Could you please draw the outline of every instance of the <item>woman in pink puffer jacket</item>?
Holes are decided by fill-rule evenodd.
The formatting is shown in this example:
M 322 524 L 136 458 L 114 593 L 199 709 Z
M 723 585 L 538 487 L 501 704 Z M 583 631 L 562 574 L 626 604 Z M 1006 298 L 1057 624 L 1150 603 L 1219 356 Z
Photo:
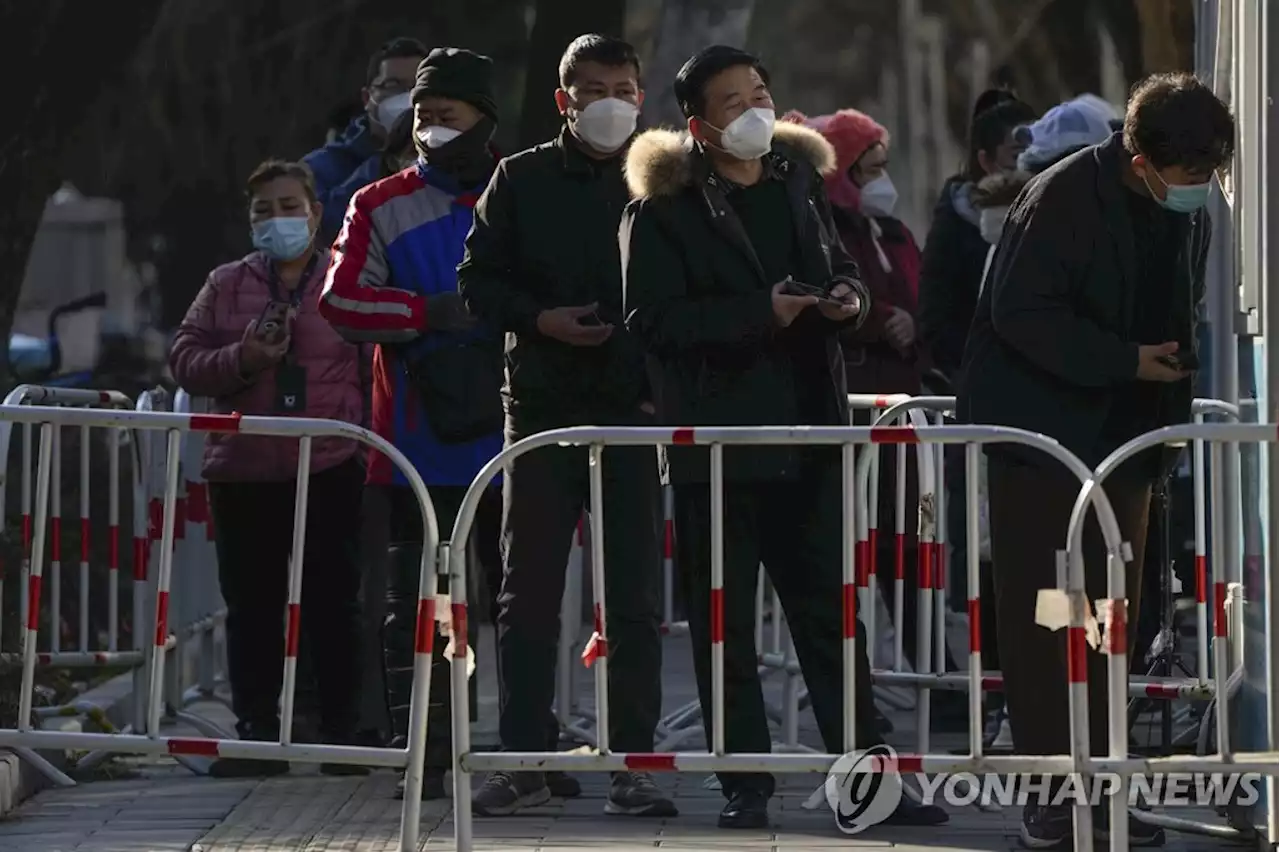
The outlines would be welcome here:
M 268 160 L 248 179 L 249 215 L 256 252 L 213 270 L 181 323 L 169 356 L 176 381 L 192 395 L 210 397 L 217 412 L 326 418 L 361 423 L 363 406 L 359 347 L 343 341 L 317 311 L 328 255 L 314 243 L 321 212 L 310 171 L 303 165 Z M 222 593 L 227 605 L 227 654 L 233 706 L 241 739 L 274 740 L 280 735 L 278 705 L 282 682 L 288 566 L 291 548 L 298 455 L 297 439 L 211 433 L 205 453 L 204 474 L 208 481 Z M 303 572 L 302 633 L 314 656 L 323 741 L 350 744 L 357 724 L 359 680 L 358 540 L 364 470 L 356 442 L 326 438 L 313 441 Z M 210 772 L 223 777 L 269 775 L 289 770 L 287 761 L 219 759 Z M 357 767 L 325 766 L 321 770 L 336 774 L 364 771 Z

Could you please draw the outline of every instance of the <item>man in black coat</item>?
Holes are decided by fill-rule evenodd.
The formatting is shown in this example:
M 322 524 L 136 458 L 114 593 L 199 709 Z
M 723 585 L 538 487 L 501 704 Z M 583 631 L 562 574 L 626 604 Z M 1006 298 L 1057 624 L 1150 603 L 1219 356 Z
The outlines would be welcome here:
M 838 332 L 865 320 L 870 306 L 866 288 L 836 235 L 821 175 L 835 167 L 835 152 L 820 134 L 798 125 L 776 124 L 766 71 L 756 58 L 735 48 L 714 45 L 693 56 L 678 73 L 674 92 L 688 120 L 689 133 L 651 130 L 638 137 L 627 156 L 627 178 L 633 196 L 620 229 L 627 326 L 643 344 L 650 359 L 659 419 L 669 425 L 835 425 L 847 423 L 847 398 Z M 725 746 L 729 753 L 768 753 L 771 745 L 753 647 L 755 586 L 762 561 L 782 601 L 826 747 L 842 752 L 842 703 L 842 499 L 838 448 L 730 447 L 725 448 L 723 637 Z M 696 672 L 708 741 L 712 740 L 710 555 L 712 523 L 707 449 L 673 446 L 668 455 L 674 487 L 677 555 L 689 609 Z M 774 779 L 768 773 L 719 773 L 727 803 L 718 819 L 722 828 L 764 827 Z M 858 747 L 877 743 L 863 629 L 858 623 Z M 903 803 L 892 820 L 939 823 L 946 813 Z
M 652 424 L 652 409 L 640 347 L 622 327 L 622 287 L 616 228 L 628 198 L 621 168 L 642 97 L 636 53 L 628 43 L 598 35 L 584 35 L 569 45 L 561 62 L 556 104 L 567 121 L 557 138 L 502 160 L 479 202 L 458 275 L 460 290 L 472 312 L 507 332 L 505 403 L 507 444 L 538 432 L 567 426 Z M 587 449 L 548 447 L 515 458 L 504 477 L 504 578 L 499 598 L 500 736 L 503 749 L 514 751 L 554 750 L 559 731 L 545 724 L 552 705 L 560 608 L 572 535 L 588 500 Z M 660 570 L 660 489 L 656 452 L 650 447 L 614 447 L 604 452 L 604 520 L 592 532 L 604 536 L 611 745 L 616 752 L 652 752 L 661 706 Z M 578 795 L 578 783 L 563 773 L 492 773 L 473 799 L 473 810 L 485 816 L 506 815 L 556 796 Z M 606 813 L 662 817 L 675 815 L 675 808 L 645 772 L 615 773 L 606 805 Z
M 1127 108 L 1123 131 L 1062 161 L 1032 180 L 1010 210 L 967 344 L 959 409 L 968 421 L 1017 427 L 1052 436 L 1092 468 L 1126 441 L 1162 426 L 1189 421 L 1195 354 L 1196 308 L 1202 296 L 1211 222 L 1204 209 L 1214 172 L 1233 156 L 1234 125 L 1227 107 L 1190 74 L 1161 74 L 1137 85 Z M 1035 625 L 1037 592 L 1056 587 L 1055 551 L 1064 546 L 1067 521 L 1081 483 L 1034 451 L 999 446 L 990 448 L 989 489 L 1000 652 L 1014 744 L 1020 754 L 1066 754 L 1069 738 L 1064 636 Z M 1165 454 L 1159 451 L 1139 456 L 1110 477 L 1105 489 L 1135 558 L 1127 567 L 1128 612 L 1137 613 L 1150 490 L 1166 470 Z M 1070 810 L 1030 803 L 1024 812 L 1023 843 L 1036 849 L 1070 841 Z M 1107 753 L 1105 656 L 1089 654 L 1090 742 L 1095 754 Z M 1092 521 L 1084 539 L 1088 598 L 1106 598 L 1106 561 L 1099 531 Z M 1159 831 L 1131 820 L 1132 845 L 1157 845 L 1164 839 Z M 1130 647 L 1136 618 L 1127 617 Z

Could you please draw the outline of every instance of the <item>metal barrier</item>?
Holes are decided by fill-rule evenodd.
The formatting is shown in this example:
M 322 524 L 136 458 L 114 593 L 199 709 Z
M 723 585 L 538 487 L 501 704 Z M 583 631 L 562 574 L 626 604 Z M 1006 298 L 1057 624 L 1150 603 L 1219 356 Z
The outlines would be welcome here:
M 93 529 L 91 514 L 91 470 L 93 443 L 90 427 L 78 429 L 79 554 L 75 619 L 64 619 L 62 547 L 64 539 L 62 523 L 62 428 L 54 428 L 42 436 L 38 453 L 49 458 L 52 484 L 48 489 L 49 537 L 49 641 L 44 652 L 32 647 L 36 664 L 42 667 L 75 668 L 132 667 L 136 678 L 145 660 L 144 630 L 139 629 L 138 614 L 145 610 L 146 582 L 133 582 L 133 608 L 127 620 L 119 609 L 120 509 L 120 459 L 122 447 L 134 448 L 131 491 L 136 498 L 138 465 L 135 441 L 121 428 L 106 431 L 107 477 L 107 636 L 92 637 L 90 603 Z M 36 452 L 32 424 L 23 422 L 20 466 L 22 550 L 20 573 L 19 615 L 23 626 L 38 622 L 42 612 L 30 602 L 39 597 L 38 588 L 33 596 L 32 464 Z M 112 409 L 133 407 L 130 398 L 121 392 L 20 385 L 5 396 L 4 406 L 68 406 Z M 66 704 L 33 708 L 30 701 L 20 709 L 27 721 L 81 715 L 106 731 L 112 728 L 102 708 L 85 701 L 73 700 Z M 5 507 L 9 477 L 9 457 L 14 423 L 0 420 L 0 523 L 7 517 Z M 18 754 L 58 786 L 73 786 L 74 780 L 28 748 L 18 748 Z M 29 640 L 24 639 L 22 652 L 0 652 L 0 665 L 22 665 Z M 61 648 L 63 621 L 76 624 L 74 650 Z M 119 643 L 122 630 L 130 639 L 130 650 L 120 650 Z M 132 508 L 134 524 L 138 522 L 140 508 L 135 498 Z M 5 578 L 0 574 L 0 598 Z M 43 578 L 43 564 L 35 576 Z
M 920 648 L 932 644 L 940 666 L 945 659 L 945 585 L 942 580 L 946 567 L 945 524 L 935 522 L 945 516 L 944 466 L 936 453 L 920 453 L 920 464 L 933 470 L 920 473 L 919 613 L 917 624 L 924 629 L 917 637 Z M 1210 644 L 1206 627 L 1205 490 L 1204 441 L 1192 441 L 1196 558 L 1198 616 L 1197 633 L 1199 663 L 1196 679 L 1131 676 L 1127 694 L 1133 698 L 1167 700 L 1212 698 L 1215 686 L 1208 678 L 1207 654 Z M 878 411 L 877 425 L 900 422 L 912 411 L 925 410 L 938 417 L 954 408 L 954 397 L 917 397 L 898 395 L 850 395 L 850 406 Z M 873 670 L 876 684 L 913 685 L 918 689 L 966 689 L 964 677 L 918 668 L 925 663 L 920 659 L 914 672 L 903 671 L 900 635 L 895 631 L 895 663 L 892 671 Z M 864 515 L 865 527 L 859 529 L 860 560 L 866 566 L 859 576 L 867 577 L 864 594 L 873 600 L 876 596 L 877 520 L 876 478 L 879 454 L 873 453 L 872 468 L 864 497 L 870 510 Z M 895 530 L 898 546 L 893 610 L 895 625 L 901 623 L 904 596 L 902 546 L 904 527 L 905 447 L 899 447 L 898 497 Z M 1253 401 L 1236 405 L 1218 400 L 1195 399 L 1192 408 L 1196 423 L 1202 423 L 1208 414 L 1238 419 L 1241 409 Z M 1230 540 L 1231 503 L 1217 478 L 1214 504 L 1222 511 L 1220 534 Z M 926 698 L 923 708 L 917 698 L 919 750 L 926 750 L 929 706 Z M 985 691 L 1001 690 L 1003 681 L 997 672 L 984 677 L 982 686 Z M 864 607 L 869 638 L 875 633 L 875 606 Z M 924 588 L 927 580 L 933 588 L 932 605 Z M 926 537 L 936 532 L 933 549 L 926 546 Z M 1223 470 L 1223 458 L 1216 457 L 1214 470 Z M 968 601 L 970 613 L 978 601 Z M 932 608 L 932 619 L 922 615 Z
M 1273 776 L 1280 775 L 1280 756 L 1275 753 L 1234 754 L 1230 746 L 1230 729 L 1226 704 L 1230 691 L 1228 681 L 1238 667 L 1232 661 L 1228 643 L 1233 637 L 1237 646 L 1242 644 L 1241 562 L 1224 557 L 1229 548 L 1222 518 L 1226 509 L 1221 487 L 1224 465 L 1216 463 L 1213 544 L 1215 570 L 1213 664 L 1216 710 L 1217 753 L 1200 757 L 1135 760 L 1128 758 L 1127 706 L 1123 698 L 1129 675 L 1129 653 L 1127 638 L 1126 562 L 1132 558 L 1128 550 L 1109 551 L 1107 567 L 1107 598 L 1097 602 L 1102 633 L 1100 648 L 1107 655 L 1108 683 L 1108 758 L 1090 760 L 1090 770 L 1110 772 L 1125 776 L 1153 771 L 1187 771 L 1184 767 L 1202 770 L 1261 772 Z M 1167 427 L 1135 438 L 1111 453 L 1083 486 L 1074 506 L 1068 529 L 1067 551 L 1071 573 L 1083 575 L 1083 530 L 1088 511 L 1105 479 L 1127 460 L 1145 450 L 1176 442 L 1211 443 L 1215 461 L 1221 461 L 1223 444 L 1256 443 L 1278 444 L 1276 426 L 1265 424 L 1201 424 Z M 1127 800 L 1110 793 L 1110 849 L 1117 852 L 1128 849 Z M 1222 827 L 1139 812 L 1138 819 L 1177 830 L 1186 830 L 1222 836 Z M 1072 716 L 1073 736 L 1088 742 L 1087 720 Z M 1087 677 L 1077 671 L 1070 688 L 1073 696 L 1087 692 Z M 1272 680 L 1270 701 L 1274 701 L 1277 685 Z
M 303 418 L 84 409 L 5 405 L 0 406 L 0 423 L 39 426 L 41 435 L 35 485 L 31 563 L 30 602 L 23 652 L 21 705 L 16 729 L 0 729 L 0 746 L 28 749 L 90 749 L 114 753 L 317 762 L 378 766 L 405 770 L 405 789 L 399 848 L 417 850 L 430 683 L 430 669 L 437 617 L 437 579 L 435 572 L 439 534 L 427 489 L 409 461 L 393 445 L 366 429 L 343 422 Z M 164 738 L 159 735 L 166 684 L 166 658 L 174 644 L 168 635 L 183 435 L 192 433 L 236 433 L 299 439 L 299 457 L 292 546 L 288 575 L 288 599 L 280 739 L 278 743 L 216 738 Z M 154 640 L 146 661 L 146 685 L 136 699 L 146 707 L 146 733 L 109 734 L 44 731 L 31 728 L 31 710 L 39 611 L 47 529 L 50 525 L 50 484 L 53 465 L 53 433 L 63 427 L 125 429 L 138 433 L 164 432 L 165 463 L 154 601 Z M 408 743 L 404 749 L 292 743 L 292 727 L 298 641 L 301 622 L 301 597 L 312 440 L 318 437 L 344 438 L 366 444 L 386 456 L 401 470 L 418 499 L 422 512 L 424 533 Z M 465 607 L 450 621 L 453 642 L 464 651 L 461 688 L 467 691 Z
M 590 515 L 603 518 L 602 459 L 604 446 L 709 446 L 711 470 L 711 624 L 723 624 L 723 452 L 725 445 L 773 445 L 840 446 L 842 459 L 842 500 L 845 514 L 857 515 L 857 484 L 867 482 L 871 454 L 864 454 L 855 462 L 854 449 L 857 444 L 968 443 L 971 463 L 976 464 L 979 444 L 1005 442 L 1038 448 L 1068 468 L 1084 484 L 1093 473 L 1052 439 L 1015 429 L 988 426 L 850 427 L 567 428 L 534 435 L 506 448 L 479 472 L 462 503 L 450 541 L 467 541 L 482 492 L 515 456 L 543 447 L 561 445 L 589 447 Z M 471 772 L 496 770 L 663 771 L 746 771 L 827 772 L 839 756 L 832 754 L 726 754 L 724 739 L 724 650 L 722 633 L 712 631 L 712 740 L 710 752 L 615 754 L 609 748 L 607 679 L 608 653 L 602 535 L 591 539 L 595 626 L 589 649 L 595 659 L 597 749 L 595 753 L 516 752 L 478 753 L 471 752 L 465 639 L 455 642 L 452 663 L 455 835 L 458 852 L 472 849 L 472 818 L 469 806 Z M 1088 742 L 1073 736 L 1070 755 L 1032 756 L 983 756 L 976 710 L 971 720 L 971 755 L 899 755 L 895 767 L 880 767 L 879 771 L 953 772 L 957 771 L 1081 773 L 1088 767 Z M 845 523 L 842 532 L 843 683 L 847 711 L 842 722 L 845 751 L 855 752 L 855 601 L 857 593 L 854 527 Z M 441 558 L 448 562 L 454 623 L 466 622 L 467 550 L 441 543 Z M 1122 544 L 1116 520 L 1103 491 L 1092 492 L 1108 548 L 1118 552 Z M 1074 599 L 1082 599 L 1085 582 L 1080 564 L 1067 571 L 1066 592 Z M 1075 648 L 1084 642 L 1083 610 L 1071 609 L 1069 638 Z M 982 675 L 975 654 L 970 657 L 971 710 L 979 697 Z M 1088 709 L 1073 691 L 1070 706 L 1071 719 L 1084 719 Z M 977 584 L 977 553 L 971 546 L 969 581 Z M 966 507 L 971 525 L 976 524 L 976 504 Z M 1084 830 L 1091 848 L 1090 825 Z

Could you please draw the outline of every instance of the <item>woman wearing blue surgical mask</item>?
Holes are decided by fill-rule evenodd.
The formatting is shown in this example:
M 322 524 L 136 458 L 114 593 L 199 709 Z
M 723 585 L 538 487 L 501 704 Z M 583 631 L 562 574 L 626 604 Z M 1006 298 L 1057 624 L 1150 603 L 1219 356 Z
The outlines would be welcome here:
M 227 605 L 227 653 L 233 707 L 241 739 L 274 740 L 280 736 L 279 706 L 286 635 L 298 635 L 323 664 L 314 666 L 322 742 L 351 744 L 358 719 L 359 572 L 356 553 L 364 470 L 355 442 L 317 437 L 312 445 L 300 623 L 284 626 L 299 450 L 298 440 L 236 434 L 221 434 L 208 437 L 204 455 L 219 565 L 220 588 Z M 248 179 L 248 227 L 255 251 L 212 271 L 180 325 L 169 358 L 175 380 L 193 396 L 208 397 L 213 412 L 322 418 L 358 423 L 365 419 L 358 347 L 344 341 L 317 312 L 326 269 L 328 252 L 317 250 L 315 237 L 322 213 L 309 168 L 297 163 L 267 161 Z M 223 758 L 214 762 L 210 773 L 221 777 L 274 775 L 288 771 L 288 762 Z M 360 768 L 324 765 L 326 774 L 360 774 Z

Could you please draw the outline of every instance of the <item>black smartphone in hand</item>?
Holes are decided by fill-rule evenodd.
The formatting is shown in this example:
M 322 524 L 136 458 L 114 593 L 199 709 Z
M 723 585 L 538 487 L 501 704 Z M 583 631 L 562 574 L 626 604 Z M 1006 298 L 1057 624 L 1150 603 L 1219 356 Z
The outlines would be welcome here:
M 804 296 L 814 296 L 820 301 L 832 304 L 842 304 L 839 300 L 832 298 L 826 289 L 791 279 L 787 279 L 784 283 L 783 292 L 789 295 Z

